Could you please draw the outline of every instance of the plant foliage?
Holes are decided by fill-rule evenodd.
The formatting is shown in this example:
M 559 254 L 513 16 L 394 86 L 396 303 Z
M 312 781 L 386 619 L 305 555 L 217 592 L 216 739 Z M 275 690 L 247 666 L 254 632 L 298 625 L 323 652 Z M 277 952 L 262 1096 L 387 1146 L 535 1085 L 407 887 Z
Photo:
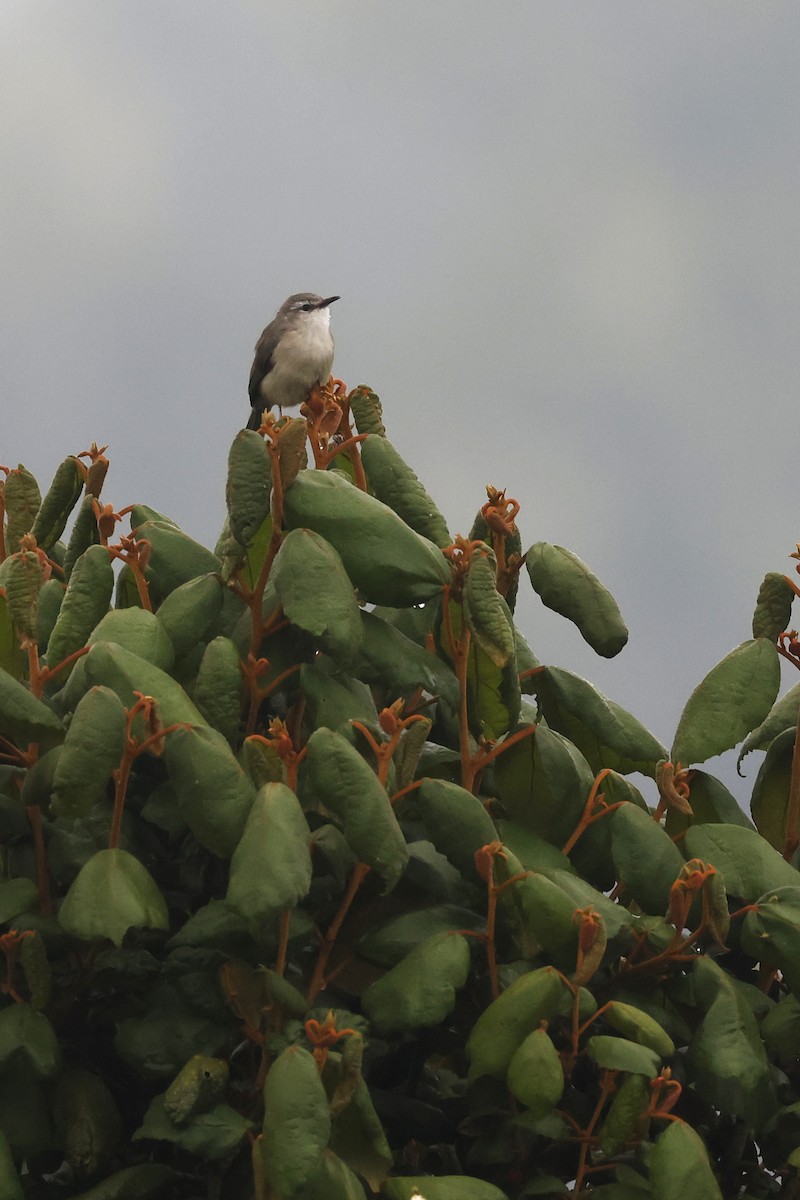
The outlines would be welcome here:
M 513 620 L 518 587 L 526 574 L 543 603 L 571 620 L 597 654 L 618 654 L 628 634 L 612 595 L 571 551 L 539 541 L 523 554 L 516 502 L 492 487 L 467 537 L 452 536 L 427 491 L 387 439 L 377 395 L 333 383 L 310 398 L 301 418 L 272 420 L 236 435 L 229 456 L 226 524 L 213 553 L 144 503 L 118 510 L 100 499 L 109 464 L 101 448 L 64 459 L 44 497 L 26 468 L 4 468 L 0 552 L 0 1196 L 28 1200 L 221 1197 L 225 1200 L 349 1200 L 377 1193 L 389 1200 L 507 1200 L 565 1195 L 602 1200 L 689 1200 L 796 1195 L 800 1155 L 800 878 L 797 871 L 800 788 L 797 686 L 777 703 L 780 657 L 800 666 L 800 642 L 788 627 L 796 584 L 772 572 L 760 589 L 751 639 L 734 649 L 693 691 L 678 724 L 671 755 L 637 719 L 582 678 L 537 660 Z M 723 784 L 700 768 L 707 758 L 738 745 L 766 752 L 747 819 Z M 628 776 L 636 772 L 656 782 L 651 806 Z

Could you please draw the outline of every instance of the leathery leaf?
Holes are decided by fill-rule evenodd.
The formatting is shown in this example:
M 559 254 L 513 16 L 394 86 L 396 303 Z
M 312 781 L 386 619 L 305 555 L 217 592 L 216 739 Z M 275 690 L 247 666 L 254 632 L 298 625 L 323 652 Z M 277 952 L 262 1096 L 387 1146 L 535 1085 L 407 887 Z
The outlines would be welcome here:
M 307 1050 L 292 1044 L 278 1056 L 270 1068 L 264 1084 L 263 1154 L 265 1174 L 273 1194 L 284 1200 L 291 1200 L 302 1195 L 320 1165 L 331 1131 L 331 1119 L 327 1096 L 314 1058 Z
M 363 997 L 363 1007 L 373 1025 L 382 1034 L 411 1030 L 439 1024 L 454 1007 L 457 990 L 464 986 L 469 971 L 470 953 L 467 938 L 456 932 L 445 932 L 432 935 L 416 947 L 385 975 L 369 987 Z
M 307 757 L 304 764 L 306 792 L 338 818 L 347 842 L 358 861 L 369 865 L 383 880 L 385 893 L 390 891 L 401 877 L 408 861 L 408 849 L 385 790 L 372 769 L 343 736 L 325 728 L 317 728 L 309 740 Z

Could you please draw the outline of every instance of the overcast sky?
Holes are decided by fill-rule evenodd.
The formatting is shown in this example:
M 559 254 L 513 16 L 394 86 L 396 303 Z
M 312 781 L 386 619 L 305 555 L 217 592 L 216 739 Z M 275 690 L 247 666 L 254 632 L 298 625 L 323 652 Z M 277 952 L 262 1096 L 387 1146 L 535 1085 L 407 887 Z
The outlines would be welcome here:
M 549 539 L 583 556 L 614 593 L 630 626 L 631 643 L 614 662 L 600 661 L 567 624 L 527 598 L 517 619 L 540 659 L 579 672 L 644 721 L 668 746 L 687 696 L 709 668 L 749 634 L 753 603 L 764 572 L 794 567 L 787 557 L 800 537 L 797 477 L 800 278 L 800 142 L 798 135 L 800 17 L 796 4 L 708 0 L 505 0 L 501 3 L 350 0 L 5 0 L 0 11 L 0 300 L 2 304 L 0 462 L 27 464 L 45 486 L 62 456 L 108 441 L 112 468 L 103 497 L 118 506 L 142 500 L 174 517 L 190 535 L 212 546 L 224 515 L 224 467 L 230 440 L 248 417 L 246 387 L 255 339 L 286 295 L 299 289 L 335 294 L 336 374 L 381 394 L 389 436 L 437 500 L 453 531 L 467 533 L 489 482 L 520 500 L 523 544 Z

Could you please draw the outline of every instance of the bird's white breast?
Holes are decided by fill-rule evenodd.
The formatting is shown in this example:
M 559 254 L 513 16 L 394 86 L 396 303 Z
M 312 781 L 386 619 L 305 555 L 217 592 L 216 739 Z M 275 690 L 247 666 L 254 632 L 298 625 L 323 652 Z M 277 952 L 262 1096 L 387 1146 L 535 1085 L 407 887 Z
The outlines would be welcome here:
M 300 404 L 306 400 L 311 387 L 328 379 L 333 361 L 333 341 L 330 331 L 330 310 L 325 308 L 311 311 L 284 333 L 274 351 L 272 368 L 262 382 L 262 394 L 269 404 L 278 404 L 284 407 Z

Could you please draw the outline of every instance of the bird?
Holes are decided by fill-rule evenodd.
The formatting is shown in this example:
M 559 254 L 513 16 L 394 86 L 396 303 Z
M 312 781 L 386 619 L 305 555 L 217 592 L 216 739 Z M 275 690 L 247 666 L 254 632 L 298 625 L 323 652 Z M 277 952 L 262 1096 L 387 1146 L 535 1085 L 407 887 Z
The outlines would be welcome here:
M 251 411 L 247 429 L 258 430 L 262 423 L 263 410 L 276 405 L 281 409 L 297 406 L 307 400 L 313 388 L 327 381 L 330 374 L 334 355 L 334 340 L 330 330 L 330 306 L 339 296 L 324 297 L 313 293 L 297 293 L 288 297 L 279 308 L 274 319 L 266 326 L 257 342 L 249 382 Z

